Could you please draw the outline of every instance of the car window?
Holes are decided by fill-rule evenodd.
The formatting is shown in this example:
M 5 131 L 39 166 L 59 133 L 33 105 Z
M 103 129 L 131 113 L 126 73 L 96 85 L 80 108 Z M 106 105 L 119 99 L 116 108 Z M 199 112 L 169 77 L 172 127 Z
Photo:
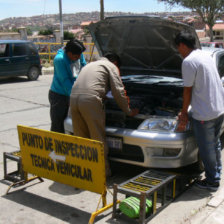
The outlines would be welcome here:
M 31 43 L 30 43 L 27 45 L 29 50 L 27 51 L 29 51 L 29 55 L 36 55 L 38 51 L 35 45 Z
M 204 47 L 212 47 L 219 48 L 223 48 L 223 43 L 215 43 L 201 42 L 201 46 Z
M 222 43 L 216 43 L 215 46 L 217 48 L 223 48 L 223 47 Z
M 203 43 L 202 41 L 201 46 L 204 47 L 212 47 L 212 44 L 210 43 Z
M 0 44 L 0 57 L 8 57 L 9 55 L 9 44 Z
M 13 56 L 22 56 L 27 54 L 27 46 L 26 48 L 27 44 L 21 43 L 15 43 L 17 44 L 13 44 Z
M 224 75 L 224 54 L 223 54 L 219 56 L 218 59 L 218 70 L 220 77 L 223 77 Z

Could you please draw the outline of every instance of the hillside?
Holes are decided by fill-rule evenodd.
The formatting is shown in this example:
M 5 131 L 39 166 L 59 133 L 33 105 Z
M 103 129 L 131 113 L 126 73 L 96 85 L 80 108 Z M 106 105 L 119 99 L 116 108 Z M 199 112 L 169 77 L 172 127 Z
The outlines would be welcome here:
M 39 27 L 58 26 L 59 22 L 59 14 L 50 14 L 48 15 L 41 15 L 29 17 L 11 17 L 6 19 L 0 20 L 0 27 L 6 29 L 10 27 L 13 28 L 13 27 L 26 26 L 30 26 L 34 27 L 35 26 Z M 99 20 L 100 16 L 99 11 L 94 11 L 96 12 L 82 12 L 71 14 L 63 14 L 63 23 L 65 27 L 68 26 L 72 26 L 79 25 L 84 21 L 94 21 Z M 144 15 L 152 15 L 164 17 L 172 15 L 172 16 L 183 15 L 188 16 L 186 15 L 191 15 L 191 12 L 184 12 L 170 13 L 165 12 L 161 13 L 144 13 Z M 105 12 L 105 17 L 113 16 L 128 15 L 143 15 L 141 14 L 136 14 L 129 12 L 130 13 L 120 12 Z

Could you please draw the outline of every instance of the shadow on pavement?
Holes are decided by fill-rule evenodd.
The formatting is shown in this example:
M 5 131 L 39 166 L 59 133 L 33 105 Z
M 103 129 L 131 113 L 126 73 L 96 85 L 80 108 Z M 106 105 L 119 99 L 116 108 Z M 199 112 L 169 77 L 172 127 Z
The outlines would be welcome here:
M 162 172 L 168 172 L 174 174 L 181 174 L 185 176 L 186 177 L 192 177 L 192 182 L 188 184 L 187 185 L 186 189 L 180 192 L 180 193 L 176 198 L 174 201 L 192 201 L 199 200 L 203 198 L 211 196 L 212 194 L 211 192 L 205 189 L 200 189 L 195 186 L 194 185 L 193 181 L 198 178 L 200 177 L 201 173 L 195 171 L 195 167 L 196 166 L 192 165 L 191 166 L 187 166 L 182 168 L 176 169 L 155 169 L 153 170 L 158 170 Z M 119 163 L 115 162 L 111 162 L 112 175 L 113 174 L 107 181 L 107 185 L 109 188 L 113 188 L 113 183 L 119 184 L 132 178 L 142 173 L 147 170 L 149 170 L 149 168 L 140 167 L 132 165 Z M 192 193 L 188 194 L 183 194 L 187 191 Z M 177 181 L 177 188 L 179 183 Z
M 26 78 L 28 77 L 23 76 L 25 77 L 10 77 L 12 78 L 4 77 L 0 77 L 0 86 L 2 84 L 6 84 L 11 83 L 9 84 L 14 83 L 24 82 L 28 82 L 30 81 Z
M 15 202 L 19 204 L 49 215 L 56 218 L 69 223 L 73 223 L 84 224 L 88 222 L 92 214 L 76 208 L 53 200 L 49 198 L 45 198 L 39 195 L 24 191 L 26 188 L 21 189 L 23 190 L 17 190 L 10 194 L 2 196 L 5 199 Z M 111 165 L 113 176 L 107 180 L 107 184 L 111 189 L 114 183 L 119 184 L 140 174 L 148 169 L 141 167 L 125 164 L 115 163 Z M 180 201 L 194 201 L 199 200 L 203 198 L 211 196 L 211 194 L 209 191 L 200 189 L 191 185 L 187 189 L 174 200 L 173 203 L 176 203 Z M 53 182 L 48 189 L 63 195 L 68 195 L 79 194 L 82 190 L 67 185 L 61 184 L 57 182 Z M 187 175 L 191 174 L 191 170 L 184 168 L 183 170 L 175 169 L 170 170 L 164 169 L 159 169 L 162 171 L 169 171 L 178 173 L 179 172 L 184 173 Z M 124 220 L 122 218 L 118 220 L 110 218 L 105 222 L 112 224 L 119 223 L 129 223 Z M 102 214 L 96 217 L 95 221 L 98 221 L 109 215 L 108 214 Z
M 19 190 L 21 191 L 12 192 L 14 193 L 2 196 L 4 198 L 33 209 L 49 215 L 69 223 L 88 223 L 91 214 L 65 204 L 63 204 L 59 202 L 54 201 L 48 198 L 44 198 L 39 195 L 33 194 L 29 192 L 23 191 Z
M 51 186 L 49 186 L 49 190 L 53 192 L 55 192 L 62 195 L 72 195 L 81 193 L 84 190 L 76 188 L 75 188 L 71 186 L 63 184 L 57 182 L 53 182 Z

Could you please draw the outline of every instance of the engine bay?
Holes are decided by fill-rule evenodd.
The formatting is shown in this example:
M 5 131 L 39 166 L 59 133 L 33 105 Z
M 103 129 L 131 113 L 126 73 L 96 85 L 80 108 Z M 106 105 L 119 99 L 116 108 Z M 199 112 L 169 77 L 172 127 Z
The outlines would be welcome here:
M 143 120 L 150 116 L 163 116 L 176 117 L 182 106 L 182 100 L 183 84 L 181 79 L 168 77 L 158 76 L 136 75 L 134 76 L 128 76 L 122 77 L 122 80 L 130 100 L 130 108 L 139 108 L 139 114 L 134 117 L 127 116 L 124 112 L 120 110 L 111 93 L 107 95 L 107 99 L 105 104 L 106 108 L 106 126 L 123 128 L 136 129 L 141 124 Z

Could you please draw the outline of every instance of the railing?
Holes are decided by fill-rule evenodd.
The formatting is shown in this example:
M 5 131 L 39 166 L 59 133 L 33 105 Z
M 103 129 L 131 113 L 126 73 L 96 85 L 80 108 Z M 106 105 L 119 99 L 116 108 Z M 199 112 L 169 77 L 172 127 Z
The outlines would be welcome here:
M 57 53 L 57 51 L 60 47 L 61 49 L 61 43 L 57 43 L 41 42 L 35 42 L 33 43 L 37 46 L 39 53 L 39 55 L 42 56 L 46 55 L 48 56 L 49 64 L 53 59 L 53 58 Z M 86 48 L 86 51 L 82 53 L 85 55 L 85 59 L 89 62 L 93 60 L 95 55 L 96 57 L 98 54 L 98 53 L 94 46 L 95 46 L 94 43 L 83 43 Z M 66 44 L 65 42 L 64 45 Z

